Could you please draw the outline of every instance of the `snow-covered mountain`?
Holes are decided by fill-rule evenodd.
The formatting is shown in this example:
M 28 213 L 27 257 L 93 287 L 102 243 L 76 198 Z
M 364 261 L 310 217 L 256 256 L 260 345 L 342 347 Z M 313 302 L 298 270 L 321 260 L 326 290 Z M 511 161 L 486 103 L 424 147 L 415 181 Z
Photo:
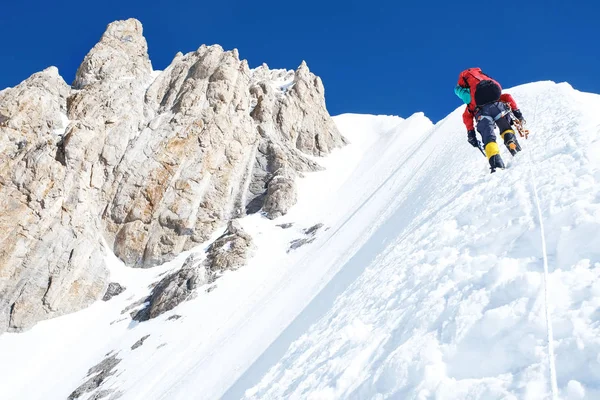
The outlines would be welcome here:
M 17 87 L 0 92 L 0 333 L 0 353 L 0 399 L 9 399 L 486 399 L 600 399 L 600 114 L 600 96 L 576 91 L 566 83 L 538 82 L 510 90 L 522 109 L 532 133 L 515 159 L 502 150 L 509 167 L 490 176 L 486 159 L 466 143 L 460 108 L 435 125 L 420 112 L 408 118 L 348 114 L 330 118 L 326 110 L 323 85 L 304 63 L 295 71 L 252 69 L 234 52 L 211 46 L 175 58 L 166 71 L 153 71 L 138 20 L 113 22 L 83 62 L 73 86 L 66 85 L 54 67 L 36 74 Z
M 297 179 L 298 203 L 285 215 L 272 220 L 255 213 L 238 221 L 254 242 L 255 250 L 244 269 L 225 272 L 218 281 L 200 286 L 196 297 L 149 321 L 135 322 L 130 314 L 150 292 L 152 284 L 183 265 L 189 252 L 151 270 L 125 267 L 114 255 L 108 257 L 111 279 L 127 289 L 107 302 L 97 302 L 80 312 L 41 322 L 25 333 L 6 333 L 0 336 L 0 391 L 3 399 L 123 398 L 132 399 L 544 399 L 552 397 L 546 306 L 552 323 L 558 396 L 562 399 L 596 399 L 600 397 L 600 120 L 600 96 L 577 92 L 566 83 L 540 82 L 511 89 L 533 132 L 528 140 L 522 139 L 523 152 L 513 159 L 504 151 L 508 169 L 490 175 L 486 160 L 466 143 L 460 108 L 434 126 L 422 113 L 407 118 L 344 114 L 333 119 L 349 143 L 318 162 L 326 168 Z M 544 295 L 544 256 L 548 261 L 548 303 Z M 204 248 L 223 232 L 224 227 L 205 243 Z

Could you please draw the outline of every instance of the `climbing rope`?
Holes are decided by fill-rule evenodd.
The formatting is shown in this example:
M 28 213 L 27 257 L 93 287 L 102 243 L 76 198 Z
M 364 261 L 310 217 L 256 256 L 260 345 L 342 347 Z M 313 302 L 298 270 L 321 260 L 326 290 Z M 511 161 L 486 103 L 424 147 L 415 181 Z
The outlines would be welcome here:
M 535 203 L 537 208 L 540 230 L 542 246 L 542 250 L 544 269 L 544 304 L 547 329 L 547 336 L 548 358 L 549 369 L 552 400 L 558 400 L 558 393 L 554 349 L 554 345 L 552 321 L 549 304 L 549 273 L 546 242 L 545 239 L 545 232 L 537 186 L 534 178 L 533 167 L 533 161 L 530 150 L 528 152 L 530 181 L 532 185 Z M 536 98 L 533 120 L 535 120 L 537 116 L 538 98 Z

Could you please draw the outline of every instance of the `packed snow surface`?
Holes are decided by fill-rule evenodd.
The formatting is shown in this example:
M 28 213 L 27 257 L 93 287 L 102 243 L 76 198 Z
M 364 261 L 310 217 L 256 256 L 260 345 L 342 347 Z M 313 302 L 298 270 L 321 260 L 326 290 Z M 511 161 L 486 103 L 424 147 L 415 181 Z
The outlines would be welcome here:
M 468 145 L 461 117 L 462 107 L 434 126 L 420 113 L 407 118 L 342 114 L 334 119 L 351 144 L 320 161 L 327 169 L 299 179 L 299 201 L 289 214 L 272 222 L 257 213 L 240 221 L 256 242 L 257 251 L 247 266 L 224 275 L 210 291 L 202 289 L 198 297 L 151 321 L 136 324 L 123 309 L 148 295 L 150 285 L 164 273 L 180 267 L 186 254 L 163 266 L 147 270 L 129 269 L 110 254 L 112 280 L 128 288 L 121 295 L 80 312 L 40 323 L 25 333 L 0 335 L 0 391 L 2 399 L 64 399 L 87 379 L 88 370 L 111 354 L 121 360 L 99 388 L 80 397 L 87 400 L 105 389 L 126 399 L 545 399 L 551 396 L 545 307 L 549 307 L 554 332 L 558 393 L 560 399 L 600 399 L 600 96 L 577 92 L 568 85 L 542 82 L 512 89 L 533 133 L 528 140 L 521 139 L 523 151 L 514 159 L 502 148 L 508 169 L 490 175 L 485 157 Z M 549 267 L 548 304 L 544 300 L 543 252 L 540 222 L 544 224 Z M 306 238 L 304 246 L 290 250 L 291 241 Z M 538 218 L 533 182 L 537 188 L 542 221 Z M 145 335 L 150 335 L 140 347 L 131 348 Z

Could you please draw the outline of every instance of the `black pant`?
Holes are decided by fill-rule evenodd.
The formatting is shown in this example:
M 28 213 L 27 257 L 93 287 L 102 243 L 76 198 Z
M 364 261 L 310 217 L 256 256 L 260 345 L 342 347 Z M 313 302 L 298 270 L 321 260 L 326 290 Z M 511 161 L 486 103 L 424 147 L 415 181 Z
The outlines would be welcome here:
M 491 142 L 495 142 L 496 138 L 494 130 L 495 126 L 497 125 L 501 133 L 511 128 L 511 120 L 508 114 L 502 117 L 498 118 L 502 113 L 506 113 L 511 110 L 505 103 L 497 101 L 495 102 L 489 103 L 479 107 L 475 114 L 475 116 L 477 123 L 477 130 L 481 135 L 484 146 Z

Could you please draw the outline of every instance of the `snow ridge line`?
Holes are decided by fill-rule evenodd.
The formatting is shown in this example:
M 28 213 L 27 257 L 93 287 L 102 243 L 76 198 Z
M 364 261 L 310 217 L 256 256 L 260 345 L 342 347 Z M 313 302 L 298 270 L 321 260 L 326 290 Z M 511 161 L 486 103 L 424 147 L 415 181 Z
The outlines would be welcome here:
M 554 344 L 552 323 L 552 319 L 550 311 L 548 290 L 549 284 L 549 273 L 547 253 L 547 248 L 545 238 L 545 232 L 537 186 L 535 182 L 533 171 L 533 159 L 530 151 L 528 151 L 529 165 L 529 173 L 538 215 L 542 245 L 542 252 L 544 268 L 544 305 L 547 325 L 548 357 L 550 379 L 552 400 L 558 400 L 558 393 L 556 371 L 554 349 Z M 537 116 L 538 97 L 536 101 L 533 120 L 534 118 L 534 122 Z

